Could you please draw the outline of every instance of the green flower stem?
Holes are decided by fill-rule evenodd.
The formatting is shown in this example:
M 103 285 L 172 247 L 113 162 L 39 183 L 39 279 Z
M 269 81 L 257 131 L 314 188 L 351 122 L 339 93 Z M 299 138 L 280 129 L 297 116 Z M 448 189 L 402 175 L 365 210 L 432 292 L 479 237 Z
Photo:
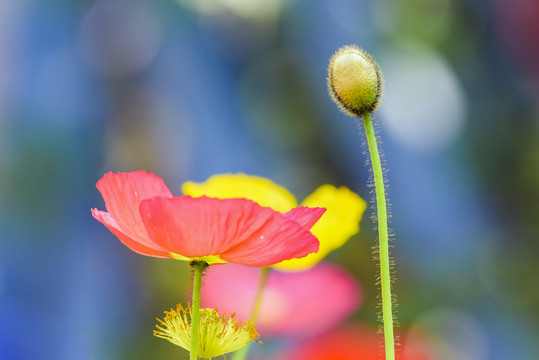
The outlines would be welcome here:
M 270 267 L 263 267 L 260 274 L 259 281 L 255 297 L 255 301 L 253 307 L 250 320 L 253 324 L 256 324 L 260 310 L 262 302 L 264 290 L 267 282 L 268 276 L 270 271 Z M 233 354 L 232 360 L 245 360 L 249 351 L 251 342 L 248 343 Z
M 387 213 L 384 180 L 375 132 L 373 126 L 370 113 L 367 113 L 362 116 L 366 134 L 370 155 L 375 184 L 375 188 L 377 208 L 378 229 L 379 235 L 379 250 L 382 302 L 383 332 L 384 330 L 386 360 L 395 360 L 395 348 L 393 328 L 392 300 L 391 289 L 390 258 L 389 251 L 388 236 Z
M 269 273 L 271 268 L 269 267 L 263 267 L 261 270 L 259 281 L 255 298 L 255 301 L 250 319 L 252 323 L 256 324 L 259 314 L 262 302 L 264 290 L 266 285 Z
M 192 261 L 190 264 L 193 270 L 193 292 L 192 303 L 191 326 L 191 343 L 190 360 L 197 360 L 198 358 L 197 354 L 198 352 L 199 330 L 200 316 L 200 296 L 202 279 L 203 271 L 209 265 L 203 261 Z

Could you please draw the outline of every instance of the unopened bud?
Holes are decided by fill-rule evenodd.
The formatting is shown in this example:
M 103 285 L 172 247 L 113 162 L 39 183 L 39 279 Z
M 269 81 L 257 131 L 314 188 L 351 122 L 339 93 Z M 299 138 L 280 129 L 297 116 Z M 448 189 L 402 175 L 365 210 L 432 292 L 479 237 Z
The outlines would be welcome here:
M 380 69 L 378 65 L 371 56 L 358 47 L 353 45 L 343 47 L 334 54 L 330 61 L 328 72 L 328 86 L 332 97 L 339 107 L 347 114 L 360 117 L 364 114 L 372 112 L 377 108 L 381 100 L 382 86 L 382 77 Z

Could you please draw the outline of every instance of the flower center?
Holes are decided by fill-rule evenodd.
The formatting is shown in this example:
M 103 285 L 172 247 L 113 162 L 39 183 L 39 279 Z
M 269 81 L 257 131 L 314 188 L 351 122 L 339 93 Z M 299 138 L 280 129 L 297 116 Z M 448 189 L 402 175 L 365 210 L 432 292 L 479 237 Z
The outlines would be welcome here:
M 208 359 L 231 352 L 235 351 L 242 347 L 251 341 L 255 341 L 259 336 L 254 325 L 249 321 L 245 323 L 235 320 L 235 314 L 228 316 L 225 314 L 219 315 L 216 309 L 205 308 L 200 310 L 200 324 L 198 354 L 199 357 Z M 163 338 L 187 350 L 190 350 L 191 340 L 191 307 L 184 308 L 178 303 L 176 310 L 165 311 L 165 316 L 163 320 L 157 319 L 160 323 L 156 326 L 158 330 L 154 330 L 154 335 L 158 337 Z

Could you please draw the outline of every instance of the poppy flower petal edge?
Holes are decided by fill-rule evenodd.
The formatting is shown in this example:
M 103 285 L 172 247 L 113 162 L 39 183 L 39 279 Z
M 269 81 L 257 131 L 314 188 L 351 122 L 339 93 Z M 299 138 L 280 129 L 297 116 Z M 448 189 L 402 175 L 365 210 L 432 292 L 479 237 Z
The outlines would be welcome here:
M 103 224 L 126 246 L 133 251 L 143 255 L 161 258 L 172 258 L 172 256 L 165 250 L 157 246 L 153 247 L 146 245 L 126 234 L 126 232 L 119 226 L 110 213 L 95 209 L 92 209 L 92 214 L 94 218 Z
M 296 221 L 288 218 L 285 214 L 275 212 L 271 218 L 260 228 L 241 243 L 223 253 L 222 258 L 227 261 L 249 266 L 270 266 L 285 260 L 302 258 L 312 253 L 318 252 L 319 248 L 319 240 L 302 225 L 306 223 L 316 222 L 324 212 L 324 208 L 305 208 L 298 211 L 296 215 L 302 214 L 302 224 Z
M 300 206 L 293 209 L 283 214 L 286 218 L 295 221 L 307 230 L 310 230 L 314 225 L 323 215 L 326 211 L 326 208 L 322 207 L 314 207 Z
M 142 170 L 138 171 L 125 173 L 114 173 L 110 172 L 106 174 L 97 182 L 96 186 L 103 197 L 107 210 L 111 215 L 119 226 L 127 231 L 134 236 L 140 238 L 147 237 L 146 233 L 139 214 L 139 205 L 142 200 L 156 196 L 172 197 L 170 191 L 162 179 L 152 173 L 147 173 Z

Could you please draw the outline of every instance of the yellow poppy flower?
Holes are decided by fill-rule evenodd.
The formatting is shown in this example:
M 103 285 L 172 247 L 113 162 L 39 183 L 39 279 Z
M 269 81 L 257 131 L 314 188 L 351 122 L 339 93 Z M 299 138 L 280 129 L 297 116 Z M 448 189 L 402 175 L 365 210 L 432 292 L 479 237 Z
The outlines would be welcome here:
M 327 210 L 320 220 L 314 225 L 311 231 L 318 239 L 320 243 L 319 253 L 314 253 L 300 259 L 287 260 L 272 266 L 280 270 L 295 271 L 305 270 L 315 265 L 329 253 L 345 244 L 348 239 L 359 231 L 359 223 L 366 208 L 366 203 L 360 196 L 343 186 L 337 187 L 327 184 L 320 187 L 310 195 L 300 205 L 307 206 L 325 207 Z M 270 180 L 262 177 L 241 174 L 222 174 L 212 176 L 204 183 L 187 182 L 182 185 L 182 193 L 196 197 L 205 196 L 223 199 L 230 198 L 245 198 L 253 200 L 262 206 L 266 206 L 280 212 L 285 212 L 297 206 L 297 199 L 285 188 L 276 184 Z

